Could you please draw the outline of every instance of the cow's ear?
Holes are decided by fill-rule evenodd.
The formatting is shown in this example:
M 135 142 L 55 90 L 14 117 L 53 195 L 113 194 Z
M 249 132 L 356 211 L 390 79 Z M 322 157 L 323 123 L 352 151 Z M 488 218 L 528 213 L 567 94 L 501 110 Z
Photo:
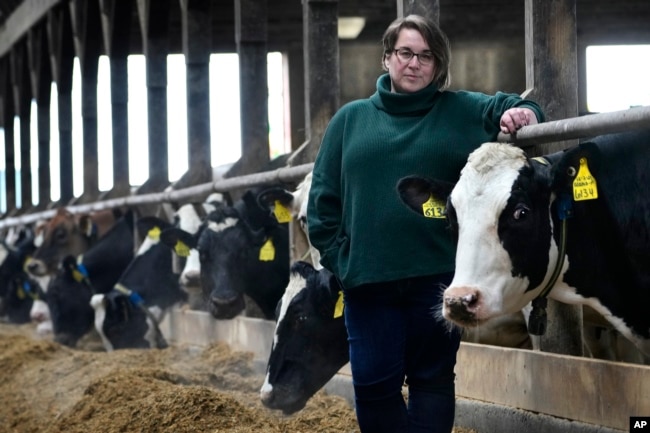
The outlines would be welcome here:
M 603 156 L 595 143 L 591 142 L 584 142 L 577 146 L 564 150 L 560 159 L 553 164 L 551 171 L 551 186 L 552 190 L 559 194 L 563 192 L 573 195 L 573 186 L 577 176 L 587 177 L 597 182 L 603 162 Z
M 283 188 L 279 187 L 270 187 L 260 192 L 257 196 L 258 204 L 263 208 L 269 209 L 270 212 L 272 212 L 279 223 L 291 222 L 292 216 L 289 208 L 293 202 L 294 196 L 290 192 Z
M 446 202 L 455 184 L 448 182 L 439 180 L 435 180 L 419 176 L 409 176 L 403 178 L 398 181 L 397 188 L 398 193 L 403 203 L 412 210 L 420 215 L 423 215 L 423 205 L 433 199 L 437 202 L 447 203 Z
M 278 201 L 285 206 L 290 206 L 293 200 L 294 196 L 290 192 L 283 188 L 277 187 L 271 187 L 260 192 L 257 197 L 258 202 L 261 207 L 272 209 L 275 205 L 275 202 Z
M 84 215 L 79 216 L 78 223 L 80 230 L 85 236 L 89 237 L 92 235 L 93 231 L 93 222 L 90 216 L 86 214 Z
M 171 227 L 164 230 L 160 233 L 160 241 L 174 250 L 179 256 L 185 256 L 189 254 L 189 249 L 196 248 L 197 244 L 195 236 L 181 229 L 175 227 Z

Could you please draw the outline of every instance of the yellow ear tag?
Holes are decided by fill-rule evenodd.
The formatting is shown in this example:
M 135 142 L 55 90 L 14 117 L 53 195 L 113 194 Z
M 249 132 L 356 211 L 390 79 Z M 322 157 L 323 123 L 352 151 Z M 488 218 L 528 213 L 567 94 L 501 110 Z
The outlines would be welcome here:
M 429 198 L 425 203 L 422 204 L 423 215 L 428 218 L 445 218 L 446 204 L 441 200 L 435 199 L 431 194 Z
M 26 294 L 23 288 L 21 287 L 19 287 L 16 293 L 18 298 L 21 300 L 23 300 L 26 298 Z
M 343 314 L 344 305 L 343 292 L 339 290 L 339 295 L 335 305 L 333 318 L 338 318 L 342 316 Z
M 72 272 L 73 279 L 77 282 L 82 282 L 83 278 L 83 276 L 81 272 L 76 269 L 75 268 Z
M 263 245 L 260 250 L 259 255 L 259 260 L 262 261 L 273 261 L 275 257 L 275 249 L 271 239 L 270 237 Z
M 279 200 L 275 200 L 274 205 L 274 209 L 273 211 L 276 218 L 279 223 L 286 223 L 291 221 L 292 217 L 289 211 Z
M 190 254 L 190 249 L 186 244 L 179 240 L 177 240 L 177 242 L 174 247 L 174 250 L 177 255 L 181 257 L 188 257 Z
M 157 226 L 155 226 L 149 230 L 147 234 L 148 237 L 155 241 L 157 241 L 160 239 L 161 229 Z
M 596 199 L 598 198 L 597 183 L 595 178 L 590 173 L 586 158 L 580 158 L 580 164 L 578 172 L 573 182 L 573 196 L 575 201 L 580 201 Z

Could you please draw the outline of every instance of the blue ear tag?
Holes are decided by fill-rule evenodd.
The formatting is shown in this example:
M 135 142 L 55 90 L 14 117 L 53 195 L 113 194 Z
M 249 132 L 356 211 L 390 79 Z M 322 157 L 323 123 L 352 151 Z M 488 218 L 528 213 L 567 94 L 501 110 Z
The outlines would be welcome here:
M 129 295 L 129 300 L 135 305 L 139 305 L 144 303 L 144 301 L 142 297 L 136 292 L 135 291 L 131 291 L 131 292 Z

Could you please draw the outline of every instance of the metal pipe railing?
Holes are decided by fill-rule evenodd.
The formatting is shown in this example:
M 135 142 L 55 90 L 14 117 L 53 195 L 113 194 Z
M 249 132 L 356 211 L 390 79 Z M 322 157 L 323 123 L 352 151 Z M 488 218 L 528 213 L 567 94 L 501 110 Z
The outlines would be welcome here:
M 269 183 L 283 183 L 292 182 L 305 176 L 313 169 L 313 162 L 293 167 L 285 167 L 274 170 L 218 180 L 176 190 L 168 190 L 161 192 L 115 198 L 86 204 L 72 205 L 65 208 L 72 213 L 86 213 L 120 207 L 167 202 L 175 202 L 186 203 L 214 192 L 225 192 L 241 188 L 246 188 Z M 30 224 L 45 219 L 53 217 L 57 209 L 50 210 L 6 218 L 0 221 L 0 229 L 26 224 Z
M 499 133 L 497 140 L 501 142 L 510 142 L 521 147 L 528 147 L 538 144 L 586 137 L 637 129 L 650 128 L 650 106 L 643 106 L 613 112 L 593 114 L 522 127 L 515 135 Z M 171 190 L 155 193 L 122 197 L 86 204 L 67 206 L 68 210 L 73 213 L 85 213 L 119 207 L 167 202 L 188 202 L 195 198 L 201 197 L 213 192 L 226 192 L 234 189 L 250 187 L 266 183 L 279 182 L 290 182 L 305 176 L 313 167 L 313 162 L 293 167 L 285 167 L 271 171 L 229 178 L 197 185 L 177 190 Z M 0 221 L 0 229 L 31 223 L 54 216 L 57 210 L 51 209 L 46 211 L 6 218 Z
M 500 142 L 509 142 L 523 148 L 539 144 L 600 135 L 638 129 L 650 128 L 650 106 L 642 106 L 613 112 L 593 114 L 547 122 L 523 127 L 513 135 L 500 133 L 496 139 Z

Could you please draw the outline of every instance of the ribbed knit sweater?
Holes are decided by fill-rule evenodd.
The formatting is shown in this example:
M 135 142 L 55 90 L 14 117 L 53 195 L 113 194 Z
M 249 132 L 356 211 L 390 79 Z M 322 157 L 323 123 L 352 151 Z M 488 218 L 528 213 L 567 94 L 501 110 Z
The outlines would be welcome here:
M 310 241 L 321 253 L 321 264 L 335 274 L 347 290 L 365 284 L 449 272 L 454 270 L 455 245 L 444 219 L 425 218 L 408 209 L 401 201 L 396 189 L 397 181 L 407 175 L 420 175 L 456 183 L 469 154 L 483 143 L 497 138 L 501 114 L 511 107 L 522 106 L 535 110 L 539 122 L 544 121 L 543 112 L 536 103 L 521 99 L 518 95 L 501 93 L 492 96 L 477 92 L 457 91 L 439 91 L 433 84 L 415 93 L 390 93 L 390 76 L 386 74 L 378 78 L 376 92 L 370 98 L 350 102 L 335 113 L 326 130 L 315 163 L 308 205 L 308 224 Z

